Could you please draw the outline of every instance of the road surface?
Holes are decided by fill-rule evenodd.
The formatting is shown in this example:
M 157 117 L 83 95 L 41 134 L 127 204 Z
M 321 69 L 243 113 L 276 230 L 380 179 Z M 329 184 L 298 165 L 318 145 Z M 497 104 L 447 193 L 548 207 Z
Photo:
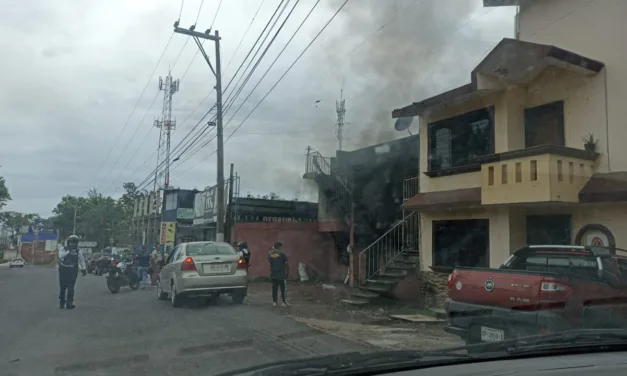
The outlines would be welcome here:
M 131 376 L 152 375 L 211 375 L 228 370 L 279 360 L 351 351 L 369 351 L 361 345 L 319 332 L 274 311 L 268 302 L 262 302 L 252 294 L 243 305 L 233 305 L 226 296 L 218 302 L 175 309 L 171 307 L 169 301 L 158 301 L 154 289 L 131 291 L 126 287 L 116 296 L 107 291 L 104 277 L 89 275 L 79 278 L 76 288 L 76 310 L 62 310 L 58 308 L 57 270 L 53 267 L 26 266 L 22 269 L 0 268 L 0 295 L 2 302 L 0 309 L 0 375 L 59 375 L 127 375 Z

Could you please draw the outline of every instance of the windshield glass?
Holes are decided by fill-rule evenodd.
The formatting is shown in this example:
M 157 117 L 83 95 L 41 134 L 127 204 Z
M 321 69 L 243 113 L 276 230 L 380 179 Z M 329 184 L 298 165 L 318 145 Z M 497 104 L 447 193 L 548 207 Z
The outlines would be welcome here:
M 293 367 L 275 374 L 350 373 L 359 365 L 410 363 L 427 352 L 439 352 L 446 365 L 492 349 L 503 358 L 524 347 L 579 346 L 592 353 L 595 341 L 620 340 L 627 325 L 627 50 L 627 0 L 57 0 L 3 1 L 0 26 L 1 127 L 0 145 L 0 375 L 216 375 L 273 362 L 288 362 Z M 322 367 L 305 358 L 333 355 Z M 398 349 L 401 358 L 385 358 Z
M 192 244 L 188 244 L 186 249 L 187 255 L 192 256 L 199 256 L 222 255 L 234 255 L 235 253 L 233 248 L 227 244 L 207 243 L 194 243 Z

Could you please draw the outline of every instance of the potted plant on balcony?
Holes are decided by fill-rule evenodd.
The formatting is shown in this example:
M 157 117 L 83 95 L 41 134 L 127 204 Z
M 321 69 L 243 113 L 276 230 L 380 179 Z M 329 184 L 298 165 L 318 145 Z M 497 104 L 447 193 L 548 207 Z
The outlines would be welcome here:
M 587 151 L 591 152 L 595 152 L 598 140 L 598 138 L 597 140 L 591 132 L 587 137 L 582 137 L 583 143 L 584 141 L 584 149 Z

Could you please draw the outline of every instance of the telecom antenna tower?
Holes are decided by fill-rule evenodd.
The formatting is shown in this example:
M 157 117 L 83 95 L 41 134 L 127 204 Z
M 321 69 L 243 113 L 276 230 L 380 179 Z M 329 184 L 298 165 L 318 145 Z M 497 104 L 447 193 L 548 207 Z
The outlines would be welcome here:
M 158 87 L 160 91 L 164 91 L 163 107 L 161 120 L 155 120 L 154 125 L 160 129 L 159 146 L 157 157 L 157 166 L 159 166 L 162 151 L 165 155 L 164 188 L 168 188 L 170 183 L 170 157 L 171 133 L 176 127 L 176 120 L 172 120 L 172 98 L 175 93 L 179 91 L 179 80 L 173 80 L 170 73 L 164 79 L 160 76 Z M 157 171 L 155 171 L 155 188 L 156 190 Z
M 345 124 L 345 115 L 346 111 L 345 106 L 345 99 L 343 99 L 343 89 L 342 87 L 341 92 L 340 100 L 336 102 L 337 123 L 336 124 L 336 133 L 339 144 L 339 150 L 342 151 L 343 143 L 343 128 Z

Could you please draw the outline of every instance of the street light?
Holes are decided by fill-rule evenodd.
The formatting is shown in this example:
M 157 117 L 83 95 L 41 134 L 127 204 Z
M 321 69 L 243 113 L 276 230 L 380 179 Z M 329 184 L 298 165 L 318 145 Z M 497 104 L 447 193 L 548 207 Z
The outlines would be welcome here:
M 36 244 L 38 240 L 39 230 L 38 224 L 34 223 L 32 229 L 34 236 L 34 238 L 32 244 L 32 264 L 35 265 L 35 250 Z

